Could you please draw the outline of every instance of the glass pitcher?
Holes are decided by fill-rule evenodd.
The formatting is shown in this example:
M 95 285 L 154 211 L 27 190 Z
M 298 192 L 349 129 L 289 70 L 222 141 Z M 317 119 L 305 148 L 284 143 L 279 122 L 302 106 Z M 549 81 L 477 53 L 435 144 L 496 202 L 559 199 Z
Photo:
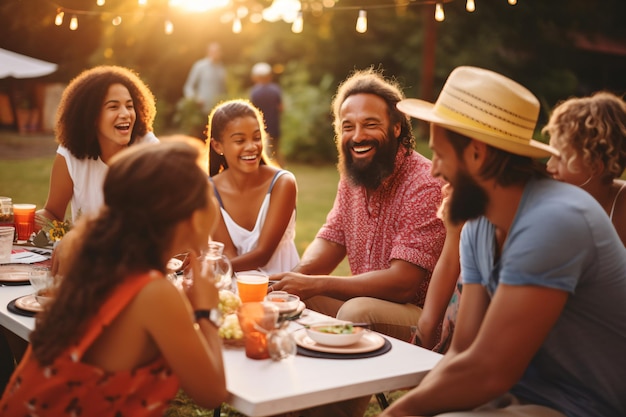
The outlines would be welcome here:
M 215 280 L 215 284 L 218 289 L 227 289 L 231 290 L 232 280 L 232 266 L 227 257 L 223 254 L 224 244 L 216 241 L 210 241 L 207 250 L 201 255 L 200 260 L 203 275 L 213 276 Z

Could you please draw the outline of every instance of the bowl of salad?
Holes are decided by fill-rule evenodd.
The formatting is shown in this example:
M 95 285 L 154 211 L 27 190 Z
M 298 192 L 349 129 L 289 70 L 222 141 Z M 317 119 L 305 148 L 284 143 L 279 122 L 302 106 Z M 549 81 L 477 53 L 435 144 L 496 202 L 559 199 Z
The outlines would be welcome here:
M 358 342 L 364 334 L 364 328 L 356 326 L 348 322 L 330 322 L 328 323 L 321 323 L 309 326 L 306 330 L 309 337 L 314 341 L 319 344 L 328 346 L 339 347 L 352 345 Z

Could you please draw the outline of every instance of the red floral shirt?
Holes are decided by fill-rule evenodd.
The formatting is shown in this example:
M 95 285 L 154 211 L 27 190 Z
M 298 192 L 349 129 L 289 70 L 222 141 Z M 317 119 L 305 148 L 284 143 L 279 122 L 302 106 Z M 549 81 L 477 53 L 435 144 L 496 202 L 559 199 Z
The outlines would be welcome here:
M 353 185 L 346 177 L 340 179 L 334 205 L 327 217 L 326 222 L 316 236 L 345 246 L 352 275 L 389 268 L 391 260 L 398 259 L 407 261 L 429 271 L 428 276 L 415 296 L 414 304 L 422 307 L 432 272 L 441 252 L 445 237 L 445 228 L 441 220 L 435 216 L 442 199 L 441 192 L 442 183 L 430 175 L 431 161 L 413 150 L 406 156 L 406 149 L 400 145 L 396 156 L 394 173 L 389 177 L 368 197 L 365 187 Z

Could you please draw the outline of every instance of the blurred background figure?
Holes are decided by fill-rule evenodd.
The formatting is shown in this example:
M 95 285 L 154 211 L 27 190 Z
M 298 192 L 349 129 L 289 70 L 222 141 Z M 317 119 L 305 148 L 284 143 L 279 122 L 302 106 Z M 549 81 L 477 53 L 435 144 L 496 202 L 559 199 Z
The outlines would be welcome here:
M 220 44 L 216 42 L 210 42 L 207 47 L 207 53 L 205 57 L 195 62 L 191 68 L 183 88 L 184 97 L 187 102 L 193 102 L 197 107 L 197 111 L 202 113 L 201 120 L 206 121 L 206 116 L 225 94 L 227 90 L 226 83 L 226 70 L 222 61 L 222 52 Z M 205 138 L 204 125 L 201 132 L 189 132 L 194 136 Z
M 250 93 L 250 100 L 263 114 L 266 130 L 268 134 L 268 147 L 266 152 L 271 158 L 276 159 L 281 166 L 285 166 L 280 149 L 280 117 L 283 110 L 282 91 L 279 85 L 272 81 L 272 67 L 267 63 L 263 62 L 259 62 L 252 67 L 251 76 L 254 83 Z

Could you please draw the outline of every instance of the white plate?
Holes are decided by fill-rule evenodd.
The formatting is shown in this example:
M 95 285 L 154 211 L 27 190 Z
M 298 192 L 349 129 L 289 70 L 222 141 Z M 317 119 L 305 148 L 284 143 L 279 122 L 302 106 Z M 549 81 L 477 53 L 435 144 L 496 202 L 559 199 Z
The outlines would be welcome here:
M 15 302 L 15 306 L 20 309 L 23 310 L 37 313 L 43 311 L 42 307 L 35 297 L 35 295 L 31 294 L 17 299 Z
M 304 348 L 315 351 L 331 353 L 343 353 L 347 354 L 371 352 L 382 347 L 385 343 L 385 339 L 377 333 L 371 331 L 365 330 L 366 333 L 362 336 L 358 342 L 352 345 L 339 347 L 328 346 L 319 344 L 312 340 L 307 334 L 305 329 L 300 329 L 294 332 L 294 339 L 298 345 Z
M 10 264 L 12 265 L 0 265 L 0 281 L 9 282 L 29 282 L 30 273 L 33 269 L 30 265 L 16 265 Z

